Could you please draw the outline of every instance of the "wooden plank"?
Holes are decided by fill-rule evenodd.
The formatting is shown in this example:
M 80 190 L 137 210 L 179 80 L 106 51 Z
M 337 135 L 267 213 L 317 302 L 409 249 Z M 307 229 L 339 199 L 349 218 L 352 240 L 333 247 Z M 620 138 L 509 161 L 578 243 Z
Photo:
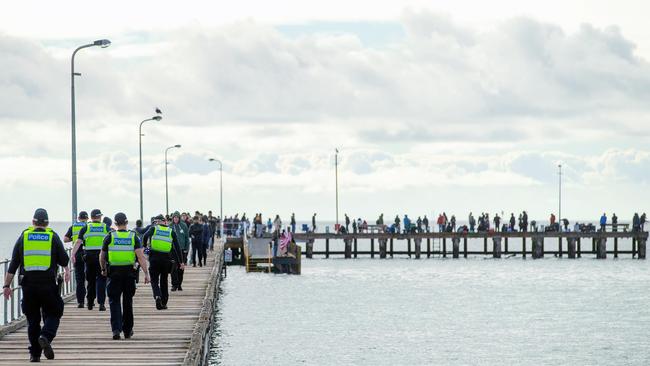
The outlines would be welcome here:
M 183 364 L 196 331 L 196 325 L 205 306 L 204 301 L 209 283 L 213 283 L 212 277 L 220 275 L 215 270 L 215 257 L 220 259 L 219 254 L 221 246 L 217 245 L 215 254 L 209 256 L 208 265 L 203 267 L 186 267 L 184 278 L 184 291 L 170 292 L 169 310 L 156 310 L 150 285 L 141 282 L 138 286 L 134 299 L 134 336 L 130 339 L 112 340 L 112 332 L 110 326 L 110 311 L 99 312 L 97 305 L 91 312 L 85 308 L 77 308 L 74 298 L 66 304 L 57 336 L 52 344 L 55 351 L 55 360 L 46 360 L 49 365 L 178 365 Z M 2 354 L 0 365 L 21 364 L 28 361 L 28 341 L 25 326 L 0 338 L 0 347 Z M 145 279 L 141 274 L 140 279 Z

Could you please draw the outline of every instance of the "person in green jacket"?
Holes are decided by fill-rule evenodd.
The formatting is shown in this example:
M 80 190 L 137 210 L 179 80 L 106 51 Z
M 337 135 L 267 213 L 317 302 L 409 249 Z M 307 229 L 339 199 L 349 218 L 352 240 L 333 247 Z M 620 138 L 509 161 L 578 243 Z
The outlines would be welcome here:
M 187 225 L 181 220 L 180 213 L 177 211 L 172 214 L 172 223 L 170 226 L 175 233 L 182 252 L 182 258 L 183 264 L 187 264 L 190 239 L 189 241 L 189 231 Z M 172 287 L 171 291 L 182 291 L 182 285 L 184 272 L 185 271 L 178 266 L 173 266 L 174 270 L 172 272 Z

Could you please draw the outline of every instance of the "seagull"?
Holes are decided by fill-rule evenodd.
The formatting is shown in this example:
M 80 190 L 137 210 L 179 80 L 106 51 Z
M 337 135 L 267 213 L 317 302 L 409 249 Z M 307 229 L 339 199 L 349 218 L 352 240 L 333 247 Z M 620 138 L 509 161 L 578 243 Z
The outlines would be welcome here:
M 156 108 L 155 111 L 157 114 L 162 114 L 161 110 L 158 108 Z

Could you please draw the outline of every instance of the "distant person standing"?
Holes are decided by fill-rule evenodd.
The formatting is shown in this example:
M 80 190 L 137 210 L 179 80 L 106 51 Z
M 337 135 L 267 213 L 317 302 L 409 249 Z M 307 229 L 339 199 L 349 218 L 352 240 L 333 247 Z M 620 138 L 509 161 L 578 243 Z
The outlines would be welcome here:
M 428 221 L 427 215 L 424 215 L 424 217 L 422 221 L 423 224 L 425 229 L 425 232 L 428 233 L 430 232 L 429 219 Z
M 101 250 L 104 237 L 109 234 L 109 229 L 106 224 L 102 223 L 102 212 L 98 209 L 93 209 L 90 214 L 91 218 L 91 222 L 85 227 L 80 230 L 78 238 L 72 252 L 72 258 L 73 264 L 76 264 L 76 254 L 83 244 L 84 250 L 85 272 L 87 284 L 87 306 L 88 310 L 92 310 L 94 306 L 95 297 L 99 305 L 99 311 L 105 311 L 106 285 L 106 277 L 102 275 L 99 260 L 99 255 Z
M 345 215 L 345 226 L 346 232 L 349 232 L 350 219 L 346 213 Z
M 600 219 L 600 224 L 602 233 L 603 232 L 607 231 L 606 230 L 607 217 L 605 213 L 604 212 Z
M 644 226 L 646 222 L 646 213 L 643 213 L 640 217 L 640 230 L 642 231 L 644 230 Z
M 210 251 L 213 251 L 214 247 L 214 237 L 216 232 L 217 222 L 216 218 L 212 215 L 212 211 L 210 209 L 208 212 L 208 221 L 211 233 L 210 237 L 209 246 Z M 242 217 L 242 222 L 244 219 L 244 217 Z
M 293 213 L 292 212 L 290 221 L 291 229 L 292 234 L 295 234 L 296 230 L 296 224 L 295 213 Z
M 76 289 L 76 299 L 78 304 L 78 308 L 84 308 L 84 299 L 86 295 L 85 264 L 83 258 L 83 250 L 78 250 L 76 254 L 74 269 Z M 72 242 L 74 246 L 81 230 L 81 229 L 87 226 L 88 214 L 86 211 L 81 211 L 78 216 L 78 220 L 69 227 L 68 230 L 64 236 L 64 243 Z
M 114 218 L 117 230 L 112 232 L 104 238 L 100 258 L 101 270 L 103 275 L 108 277 L 107 286 L 107 291 L 109 299 L 110 318 L 113 340 L 119 340 L 122 331 L 126 339 L 133 337 L 133 299 L 136 289 L 136 273 L 135 269 L 136 259 L 145 274 L 145 284 L 149 283 L 150 279 L 145 258 L 140 240 L 135 232 L 127 230 L 128 219 L 124 213 L 117 213 Z
M 613 213 L 611 219 L 612 226 L 612 230 L 613 232 L 617 232 L 619 230 L 617 229 L 618 223 L 618 218 L 615 213 Z
M 64 304 L 57 283 L 57 269 L 59 265 L 65 269 L 65 280 L 69 282 L 70 274 L 68 266 L 69 258 L 58 235 L 48 227 L 49 221 L 46 209 L 39 208 L 35 211 L 31 227 L 23 231 L 14 245 L 11 261 L 4 279 L 3 294 L 7 301 L 12 295 L 11 285 L 16 272 L 20 267 L 21 284 L 23 296 L 21 306 L 27 320 L 28 326 L 27 332 L 30 344 L 29 350 L 30 356 L 30 362 L 40 362 L 41 353 L 45 355 L 47 359 L 54 359 L 54 353 L 51 344 L 56 335 L 64 309 Z M 44 320 L 41 328 L 41 316 Z
M 312 232 L 316 232 L 316 213 L 314 213 L 312 217 Z
M 209 225 L 207 216 L 203 216 L 202 220 L 203 224 L 202 240 L 203 244 L 202 248 L 203 250 L 203 264 L 206 265 L 207 263 L 207 249 L 210 241 L 212 237 L 211 231 Z

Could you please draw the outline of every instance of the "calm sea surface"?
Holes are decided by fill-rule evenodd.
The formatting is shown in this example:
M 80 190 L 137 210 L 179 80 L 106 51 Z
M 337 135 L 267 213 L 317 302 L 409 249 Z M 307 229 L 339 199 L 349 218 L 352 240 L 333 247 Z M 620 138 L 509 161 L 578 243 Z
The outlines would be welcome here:
M 497 260 L 474 257 L 470 259 L 430 259 L 412 260 L 401 258 L 383 260 L 303 259 L 302 276 L 246 274 L 242 267 L 229 267 L 228 276 L 223 282 L 217 317 L 218 327 L 213 343 L 212 364 L 219 365 L 526 365 L 650 365 L 650 262 L 627 259 L 597 261 L 586 257 L 578 260 L 548 258 L 541 260 L 514 258 Z

